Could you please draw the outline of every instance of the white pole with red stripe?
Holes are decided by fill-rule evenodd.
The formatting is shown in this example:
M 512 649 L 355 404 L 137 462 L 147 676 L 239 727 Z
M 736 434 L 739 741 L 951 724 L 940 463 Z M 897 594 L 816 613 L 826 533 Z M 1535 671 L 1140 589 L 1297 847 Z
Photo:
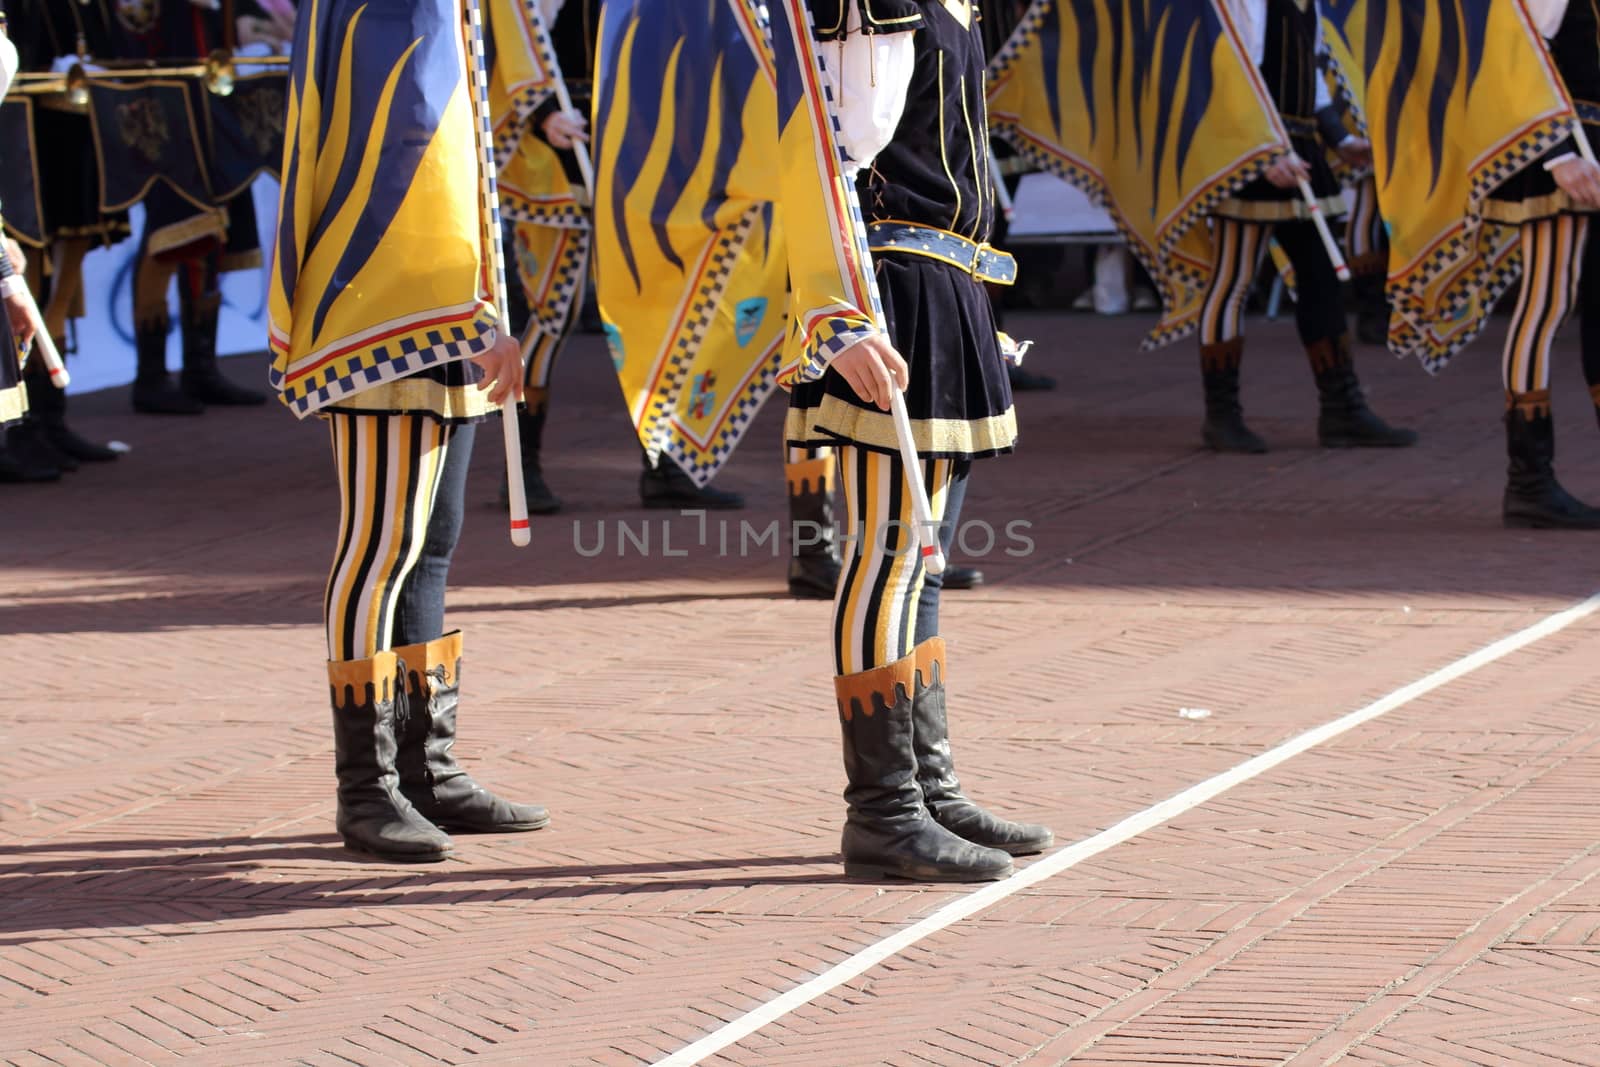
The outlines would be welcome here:
M 1339 280 L 1350 281 L 1351 273 L 1339 247 L 1332 234 L 1319 201 L 1308 181 L 1301 179 L 1298 183 L 1301 194 L 1310 212 L 1311 218 L 1323 242 Z
M 14 291 L 25 300 L 27 314 L 33 329 L 32 343 L 41 355 L 51 381 L 57 388 L 65 390 L 70 383 L 70 377 L 52 337 L 44 322 L 32 293 L 19 274 L 14 277 Z

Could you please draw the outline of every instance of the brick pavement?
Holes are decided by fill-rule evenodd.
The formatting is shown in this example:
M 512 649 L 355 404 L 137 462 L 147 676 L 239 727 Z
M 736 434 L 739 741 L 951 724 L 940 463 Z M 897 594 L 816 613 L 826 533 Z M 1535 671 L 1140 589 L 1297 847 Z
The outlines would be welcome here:
M 323 433 L 272 409 L 173 422 L 130 417 L 117 394 L 79 401 L 82 429 L 135 444 L 121 464 L 1 498 L 0 648 L 10 673 L 0 701 L 0 1059 L 39 1063 L 642 1063 L 661 1057 L 963 894 L 964 888 L 846 883 L 836 869 L 840 775 L 820 605 L 783 598 L 779 562 L 698 548 L 693 519 L 672 519 L 673 559 L 616 553 L 615 523 L 639 523 L 625 426 L 600 346 L 584 337 L 559 371 L 547 469 L 569 513 L 537 523 L 533 549 L 511 549 L 493 507 L 499 437 L 484 434 L 451 608 L 468 635 L 462 752 L 488 783 L 551 804 L 556 821 L 540 834 L 459 841 L 455 859 L 421 871 L 359 861 L 337 847 L 317 616 L 333 498 Z M 917 944 L 709 1060 L 729 1064 L 1020 1063 L 1600 1063 L 1600 811 L 1590 802 L 1600 765 L 1593 619 L 1460 680 Z M 995 808 L 1045 819 L 1071 842 L 1411 681 L 1600 589 L 1591 536 L 1504 532 L 1497 523 L 1501 452 L 1493 346 L 1481 345 L 1440 380 L 1372 353 L 1362 368 L 1381 410 L 1419 425 L 1425 446 L 1390 456 L 1316 451 L 1312 387 L 1286 325 L 1257 329 L 1246 365 L 1248 410 L 1278 450 L 1260 459 L 1200 454 L 1192 352 L 1135 355 L 1136 322 L 1021 316 L 1060 392 L 1023 397 L 1024 450 L 978 468 L 968 518 L 1032 522 L 1033 554 L 983 558 L 987 587 L 946 597 L 958 763 L 971 790 Z M 1600 453 L 1570 346 L 1556 373 L 1564 477 L 1578 493 L 1600 499 Z M 757 527 L 779 514 L 781 482 L 773 407 L 722 480 L 749 494 Z M 591 559 L 574 550 L 574 522 L 585 545 L 607 524 L 608 551 Z

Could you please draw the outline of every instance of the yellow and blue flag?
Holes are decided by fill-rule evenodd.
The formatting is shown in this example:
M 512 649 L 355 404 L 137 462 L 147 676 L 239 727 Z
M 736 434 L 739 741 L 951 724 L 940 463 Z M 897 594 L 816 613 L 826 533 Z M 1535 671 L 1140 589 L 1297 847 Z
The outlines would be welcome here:
M 858 212 L 844 177 L 803 0 L 607 0 L 602 10 L 596 89 L 596 279 L 601 311 L 620 382 L 641 442 L 651 454 L 665 452 L 702 485 L 724 463 L 766 398 L 779 384 L 820 376 L 830 355 L 874 330 L 876 303 Z
M 1520 272 L 1516 232 L 1482 225 L 1481 206 L 1493 189 L 1569 135 L 1576 113 L 1521 0 L 1319 0 L 1325 39 L 1352 101 L 1361 114 L 1372 141 L 1379 202 L 1390 241 L 1388 288 L 1393 307 L 1388 345 L 1399 355 L 1416 354 L 1431 372 L 1479 333 L 1494 303 Z
M 991 65 L 989 93 L 991 128 L 1034 165 L 1069 181 L 1112 212 L 1129 246 L 1150 273 L 1163 296 L 1164 316 L 1145 342 L 1146 349 L 1176 340 L 1195 328 L 1212 269 L 1211 236 L 1202 222 L 1212 207 L 1286 151 L 1287 137 L 1271 98 L 1225 9 L 1212 0 L 1035 0 Z
M 495 341 L 493 263 L 461 2 L 457 0 L 302 0 L 292 63 L 275 259 L 269 284 L 271 379 L 293 411 L 303 417 L 359 391 L 483 351 Z

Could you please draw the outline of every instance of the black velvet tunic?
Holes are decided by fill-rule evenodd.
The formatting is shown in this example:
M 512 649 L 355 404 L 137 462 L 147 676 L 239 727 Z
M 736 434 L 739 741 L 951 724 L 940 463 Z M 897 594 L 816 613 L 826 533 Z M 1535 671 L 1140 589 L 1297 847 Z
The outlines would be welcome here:
M 1290 136 L 1290 145 L 1311 170 L 1311 186 L 1326 215 L 1334 216 L 1346 213 L 1338 180 L 1329 166 L 1316 122 L 1317 79 L 1322 77 L 1315 59 L 1318 19 L 1314 0 L 1267 0 L 1265 44 L 1260 71 Z M 1241 188 L 1213 213 L 1230 218 L 1271 221 L 1310 217 L 1299 187 L 1280 188 L 1261 176 Z
M 1549 46 L 1558 71 L 1577 108 L 1591 146 L 1600 145 L 1600 0 L 1570 0 L 1561 26 Z M 1539 160 L 1529 164 L 1493 192 L 1484 208 L 1485 219 L 1512 224 L 1587 210 L 1574 206 L 1544 166 L 1544 161 L 1579 151 L 1575 140 L 1567 139 Z
M 901 222 L 944 230 L 976 243 L 987 243 L 995 220 L 995 180 L 988 151 L 984 43 L 975 5 L 963 0 L 861 0 L 874 32 L 896 32 L 915 22 L 915 60 L 907 107 L 891 143 L 859 177 L 858 190 L 866 222 Z M 988 293 L 974 276 L 946 262 L 885 249 L 872 254 L 890 338 L 911 369 L 906 401 L 919 451 L 925 456 L 974 457 L 1010 451 L 1018 432 Z M 821 380 L 794 388 L 786 434 L 792 444 L 853 443 L 876 451 L 898 450 L 890 415 L 860 401 L 841 375 L 829 371 Z M 812 7 L 820 33 L 828 34 L 827 3 Z

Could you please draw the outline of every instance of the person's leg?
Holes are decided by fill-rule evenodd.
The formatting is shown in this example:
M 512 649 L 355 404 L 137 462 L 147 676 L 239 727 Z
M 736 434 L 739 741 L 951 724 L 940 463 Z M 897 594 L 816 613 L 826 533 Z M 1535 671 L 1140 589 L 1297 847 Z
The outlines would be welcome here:
M 236 385 L 223 375 L 218 364 L 218 335 L 222 302 L 218 253 L 212 252 L 188 261 L 180 268 L 178 280 L 183 367 L 179 382 L 187 394 L 207 405 L 224 406 L 259 406 L 266 402 L 266 393 Z M 254 226 L 253 210 L 230 222 L 230 227 L 244 225 Z
M 1583 374 L 1591 396 L 1597 419 L 1600 419 L 1600 241 L 1586 237 L 1582 261 L 1579 293 L 1580 325 Z
M 925 571 L 922 588 L 918 598 L 914 637 L 914 643 L 918 644 L 938 636 L 940 598 L 954 568 L 950 564 L 963 509 L 972 465 L 970 459 L 952 463 L 950 481 L 946 491 L 939 531 L 940 547 L 947 562 L 945 571 L 937 575 Z M 968 588 L 978 582 L 969 582 L 952 588 Z
M 790 595 L 802 599 L 832 599 L 836 592 L 841 568 L 833 503 L 833 492 L 837 482 L 837 468 L 834 450 L 828 446 L 805 447 L 785 446 L 785 470 L 791 549 L 787 578 Z
M 452 832 L 515 832 L 539 829 L 548 824 L 550 815 L 543 807 L 508 802 L 478 784 L 454 757 L 460 694 L 463 641 L 461 631 L 444 631 L 445 597 L 450 566 L 464 520 L 466 482 L 477 426 L 467 425 L 452 430 L 418 559 L 401 583 L 396 597 L 390 643 L 404 670 L 409 713 L 397 737 L 396 767 L 402 793 L 422 816 L 440 828 Z
M 508 287 L 512 329 L 524 340 L 524 400 L 517 410 L 525 495 L 531 515 L 558 513 L 562 503 L 545 482 L 542 472 L 542 442 L 546 424 L 552 371 L 572 332 L 584 298 L 589 268 L 591 235 L 584 231 L 518 222 L 508 225 L 519 284 Z
M 1240 369 L 1244 345 L 1242 320 L 1243 308 L 1271 232 L 1268 224 L 1217 217 L 1212 219 L 1213 262 L 1212 272 L 1199 323 L 1200 354 L 1206 413 L 1201 435 L 1206 446 L 1215 451 L 1257 454 L 1267 452 L 1267 444 L 1244 424 L 1240 399 Z
M 912 516 L 900 458 L 849 445 L 838 450 L 851 541 L 834 609 L 835 688 L 842 733 L 848 813 L 841 843 L 846 873 L 942 881 L 977 881 L 1004 877 L 1012 868 L 1006 853 L 971 841 L 943 825 L 925 799 L 919 762 L 922 750 L 938 745 L 931 730 L 917 728 L 933 716 L 934 703 L 923 698 L 937 688 L 942 698 L 943 642 L 937 638 L 914 645 L 917 603 L 924 576 L 920 554 L 911 550 Z M 936 521 L 941 518 L 952 466 L 949 460 L 927 460 L 922 473 Z
M 159 182 L 145 198 L 145 223 L 135 264 L 132 290 L 137 359 L 137 370 L 132 392 L 134 411 L 149 414 L 199 414 L 204 412 L 204 404 L 175 385 L 167 372 L 167 340 L 172 328 L 167 295 L 180 261 L 206 253 L 219 235 L 214 232 L 216 221 L 211 215 L 196 215 L 192 207 Z
M 422 554 L 437 489 L 449 452 L 450 430 L 426 416 L 332 414 L 329 422 L 341 500 L 340 534 L 324 596 L 338 787 L 337 829 L 349 848 L 393 860 L 423 862 L 441 860 L 451 849 L 449 838 L 417 812 L 401 791 L 396 765 L 401 723 L 406 722 L 408 664 L 401 662 L 391 644 L 401 592 Z
M 64 357 L 67 351 L 66 326 L 70 311 L 82 293 L 82 263 L 91 243 L 85 237 L 57 241 L 53 250 L 53 266 L 48 300 L 41 314 L 47 327 Z M 78 462 L 109 462 L 118 459 L 118 453 L 102 444 L 91 441 L 73 431 L 66 421 L 68 401 L 65 391 L 51 386 L 33 392 L 42 437 L 56 452 Z
M 1557 332 L 1576 301 L 1589 223 L 1585 216 L 1566 215 L 1524 223 L 1520 229 L 1524 276 L 1510 325 L 1503 360 L 1503 378 L 1505 387 L 1508 476 L 1503 502 L 1503 522 L 1512 527 L 1600 528 L 1600 511 L 1576 499 L 1561 486 L 1554 473 L 1554 434 L 1549 391 L 1551 349 Z
M 1297 331 L 1307 353 L 1319 394 L 1318 438 L 1324 448 L 1373 447 L 1406 447 L 1417 443 L 1415 431 L 1390 426 L 1369 408 L 1354 365 L 1339 279 L 1316 227 L 1311 221 L 1299 220 L 1278 225 L 1275 236 L 1294 267 L 1297 290 L 1295 310 Z
M 1384 345 L 1387 339 L 1390 312 L 1386 295 L 1388 244 L 1378 206 L 1375 178 L 1369 176 L 1356 185 L 1352 208 L 1346 223 L 1344 249 L 1352 277 L 1351 282 L 1357 305 L 1357 337 L 1363 344 Z

